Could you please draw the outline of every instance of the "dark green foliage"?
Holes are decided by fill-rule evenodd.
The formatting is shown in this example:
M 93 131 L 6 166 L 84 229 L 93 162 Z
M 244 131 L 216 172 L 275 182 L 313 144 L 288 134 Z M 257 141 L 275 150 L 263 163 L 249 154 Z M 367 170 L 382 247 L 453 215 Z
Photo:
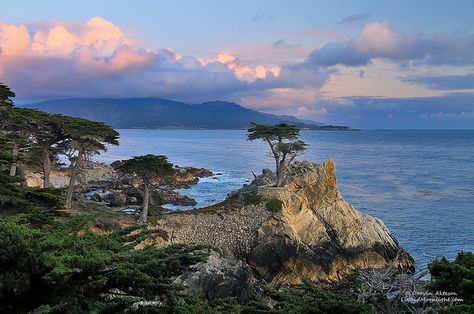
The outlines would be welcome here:
M 243 199 L 245 204 L 248 205 L 257 205 L 261 203 L 262 201 L 262 197 L 259 195 L 255 193 L 250 193 L 252 194 L 246 194 Z
M 284 203 L 280 200 L 275 198 L 273 198 L 268 201 L 267 200 L 266 207 L 267 209 L 272 212 L 280 212 L 282 208 L 283 204 Z
M 427 286 L 428 289 L 434 292 L 439 291 L 446 291 L 458 293 L 458 297 L 463 299 L 465 304 L 469 305 L 474 303 L 474 253 L 470 252 L 459 252 L 454 262 L 450 262 L 444 257 L 439 260 L 433 261 L 429 263 L 428 267 L 432 277 L 432 279 Z
M 474 313 L 474 305 L 470 304 L 472 305 L 460 304 L 462 305 L 456 305 L 442 308 L 435 311 L 432 313 L 441 314 L 470 314 Z
M 19 211 L 29 209 L 36 207 L 51 208 L 61 208 L 63 204 L 63 199 L 60 190 L 50 188 L 46 189 L 23 187 L 18 184 L 19 178 L 17 177 L 12 177 L 7 173 L 9 165 L 17 160 L 17 157 L 11 153 L 11 144 L 9 137 L 0 133 L 0 209 L 11 209 Z
M 329 291 L 320 289 L 305 279 L 303 287 L 293 289 L 289 291 L 277 291 L 271 288 L 266 288 L 267 294 L 277 301 L 272 310 L 268 307 L 260 302 L 251 302 L 243 307 L 242 313 L 264 313 L 285 314 L 289 313 L 293 314 L 316 313 L 373 313 L 372 306 L 362 304 L 357 301 L 357 294 L 351 291 Z
M 106 235 L 100 235 L 88 231 L 87 227 L 93 217 L 83 216 L 76 216 L 66 220 L 58 221 L 34 214 L 16 216 L 0 221 L 0 312 L 19 311 L 27 311 L 38 309 L 72 313 L 109 312 L 121 311 L 137 300 L 152 300 L 158 297 L 164 304 L 163 310 L 170 311 L 176 306 L 172 278 L 180 274 L 191 265 L 204 260 L 207 256 L 196 246 L 174 245 L 161 249 L 149 247 L 139 251 L 132 250 L 133 246 L 145 235 L 150 235 L 149 230 L 132 236 L 122 231 Z M 115 298 L 108 298 L 106 294 L 115 292 L 121 294 Z
M 222 313 L 229 314 L 237 314 L 241 312 L 241 305 L 233 298 L 218 299 L 212 301 L 202 300 L 199 291 L 195 291 L 195 293 L 185 298 L 184 302 L 179 304 L 175 309 L 175 313 L 186 314 L 218 314 Z M 154 310 L 156 311 L 152 313 L 162 313 L 162 312 Z
M 14 98 L 16 96 L 14 92 L 10 90 L 10 88 L 6 85 L 0 82 L 0 106 L 5 106 L 9 107 L 13 106 L 13 103 L 12 98 Z
M 87 153 L 93 154 L 106 149 L 105 144 L 118 145 L 118 141 L 119 133 L 109 126 L 101 122 L 92 121 L 85 119 L 66 116 L 61 116 L 60 127 L 64 135 L 69 139 L 67 142 L 70 148 L 80 149 Z
M 266 125 L 262 124 L 252 123 L 252 127 L 248 129 L 248 133 L 247 136 L 248 140 L 255 140 L 259 139 L 268 140 L 266 139 L 273 140 L 278 140 L 279 138 L 286 139 L 296 139 L 299 135 L 299 128 L 294 125 L 290 124 L 284 123 L 273 125 Z
M 141 179 L 143 184 L 144 191 L 143 200 L 143 209 L 138 220 L 141 223 L 147 223 L 148 209 L 150 197 L 150 187 L 152 183 L 163 183 L 165 180 L 173 175 L 175 171 L 172 163 L 169 162 L 166 156 L 162 155 L 155 155 L 149 154 L 142 156 L 136 156 L 131 159 L 123 161 L 116 166 L 117 170 L 124 175 L 130 175 Z
M 36 208 L 59 209 L 63 207 L 64 201 L 61 190 L 52 188 L 44 189 L 40 188 L 22 187 L 11 183 L 0 186 L 0 209 L 10 209 L 20 211 Z
M 174 172 L 173 165 L 168 161 L 166 156 L 162 155 L 155 155 L 149 154 L 142 156 L 135 156 L 134 158 L 124 161 L 117 166 L 117 170 L 124 174 L 130 174 L 141 178 L 150 180 L 156 177 L 165 176 L 171 176 Z

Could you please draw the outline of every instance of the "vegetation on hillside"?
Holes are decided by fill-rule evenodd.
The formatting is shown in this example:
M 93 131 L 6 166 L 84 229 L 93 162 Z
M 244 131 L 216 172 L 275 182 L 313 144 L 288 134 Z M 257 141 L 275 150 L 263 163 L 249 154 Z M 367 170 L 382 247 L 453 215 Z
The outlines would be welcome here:
M 172 245 L 160 250 L 150 246 L 138 251 L 132 248 L 150 234 L 145 231 L 138 233 L 130 233 L 135 227 L 116 231 L 109 234 L 102 235 L 92 232 L 87 228 L 92 216 L 73 216 L 61 219 L 50 217 L 42 212 L 32 212 L 0 220 L 0 304 L 0 313 L 34 311 L 45 313 L 109 313 L 123 311 L 139 301 L 149 300 L 167 313 L 177 306 L 175 291 L 178 287 L 172 286 L 173 278 L 181 273 L 190 266 L 207 258 L 198 246 Z
M 35 167 L 39 164 L 43 175 L 43 187 L 50 188 L 49 176 L 52 163 L 58 161 L 58 156 L 62 155 L 67 157 L 69 161 L 70 180 L 65 199 L 65 207 L 71 209 L 72 205 L 75 181 L 85 162 L 94 155 L 106 150 L 106 144 L 118 145 L 118 132 L 103 123 L 56 114 L 52 115 L 38 110 L 14 107 L 12 98 L 16 95 L 5 85 L 0 83 L 0 143 L 3 152 L 0 160 L 2 172 L 8 171 L 8 174 L 2 173 L 4 181 L 6 175 L 12 177 L 11 181 L 21 182 L 25 180 L 23 173 L 24 168 Z M 25 202 L 27 198 L 21 198 L 22 192 L 29 193 L 43 194 L 47 192 L 56 195 L 52 190 L 34 191 L 15 187 L 15 184 L 8 184 L 4 195 L 10 195 L 4 204 L 11 207 L 17 202 Z

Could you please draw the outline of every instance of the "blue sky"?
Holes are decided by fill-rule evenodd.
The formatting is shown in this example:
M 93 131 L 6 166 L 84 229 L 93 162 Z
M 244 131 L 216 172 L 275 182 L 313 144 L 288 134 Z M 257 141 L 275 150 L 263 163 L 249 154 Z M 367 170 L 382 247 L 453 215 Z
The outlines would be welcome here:
M 280 114 L 289 114 L 330 123 L 342 123 L 361 128 L 474 128 L 474 2 L 470 1 L 138 1 L 16 1 L 2 7 L 0 14 L 0 79 L 17 91 L 19 102 L 64 97 L 164 97 L 192 103 L 218 99 L 237 102 L 249 108 Z

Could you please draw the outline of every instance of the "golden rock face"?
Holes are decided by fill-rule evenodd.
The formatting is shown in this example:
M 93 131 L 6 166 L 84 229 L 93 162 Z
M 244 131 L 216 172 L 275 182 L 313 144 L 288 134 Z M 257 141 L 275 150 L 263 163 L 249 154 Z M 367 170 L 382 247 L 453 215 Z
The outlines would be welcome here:
M 335 282 L 341 280 L 355 269 L 376 268 L 395 266 L 404 271 L 412 271 L 414 267 L 413 259 L 402 249 L 381 220 L 359 212 L 343 199 L 337 188 L 335 164 L 330 160 L 322 164 L 313 164 L 306 162 L 298 163 L 290 169 L 286 185 L 280 188 L 260 187 L 257 192 L 264 198 L 280 198 L 284 205 L 280 214 L 263 223 L 258 232 L 257 246 L 253 249 L 248 259 L 249 263 L 265 278 L 276 286 L 284 284 L 301 284 L 301 278 L 305 277 L 313 281 Z M 270 255 L 273 261 L 267 261 Z
M 260 205 L 240 205 L 232 203 L 219 206 L 214 210 L 200 210 L 168 215 L 158 221 L 155 227 L 165 230 L 170 237 L 168 241 L 146 243 L 142 245 L 167 245 L 171 243 L 198 243 L 216 247 L 226 256 L 234 256 L 249 264 L 257 278 L 263 278 L 274 286 L 287 285 L 300 285 L 304 277 L 316 282 L 337 282 L 351 274 L 354 269 L 380 268 L 392 266 L 406 272 L 414 270 L 414 261 L 400 246 L 381 220 L 358 211 L 343 199 L 338 189 L 334 162 L 330 160 L 322 164 L 298 162 L 291 166 L 284 181 L 284 186 L 276 188 L 270 184 L 258 186 L 255 182 L 250 185 L 264 200 Z M 265 201 L 276 197 L 284 203 L 280 213 L 272 213 L 265 208 Z M 260 182 L 271 182 L 265 179 Z

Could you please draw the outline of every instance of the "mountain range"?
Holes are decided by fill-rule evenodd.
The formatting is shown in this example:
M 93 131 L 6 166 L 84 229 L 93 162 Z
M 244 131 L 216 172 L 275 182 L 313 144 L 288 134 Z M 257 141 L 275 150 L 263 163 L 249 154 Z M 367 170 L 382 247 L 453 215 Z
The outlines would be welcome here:
M 247 129 L 251 122 L 266 124 L 274 124 L 286 122 L 295 124 L 303 129 L 328 130 L 351 130 L 347 127 L 327 125 L 316 121 L 299 119 L 293 116 L 269 114 L 246 108 L 238 104 L 221 101 L 212 101 L 193 105 L 171 100 L 156 98 L 101 99 L 83 98 L 66 98 L 68 99 L 50 100 L 23 106 L 51 113 L 55 113 L 105 122 L 115 128 L 169 129 Z

